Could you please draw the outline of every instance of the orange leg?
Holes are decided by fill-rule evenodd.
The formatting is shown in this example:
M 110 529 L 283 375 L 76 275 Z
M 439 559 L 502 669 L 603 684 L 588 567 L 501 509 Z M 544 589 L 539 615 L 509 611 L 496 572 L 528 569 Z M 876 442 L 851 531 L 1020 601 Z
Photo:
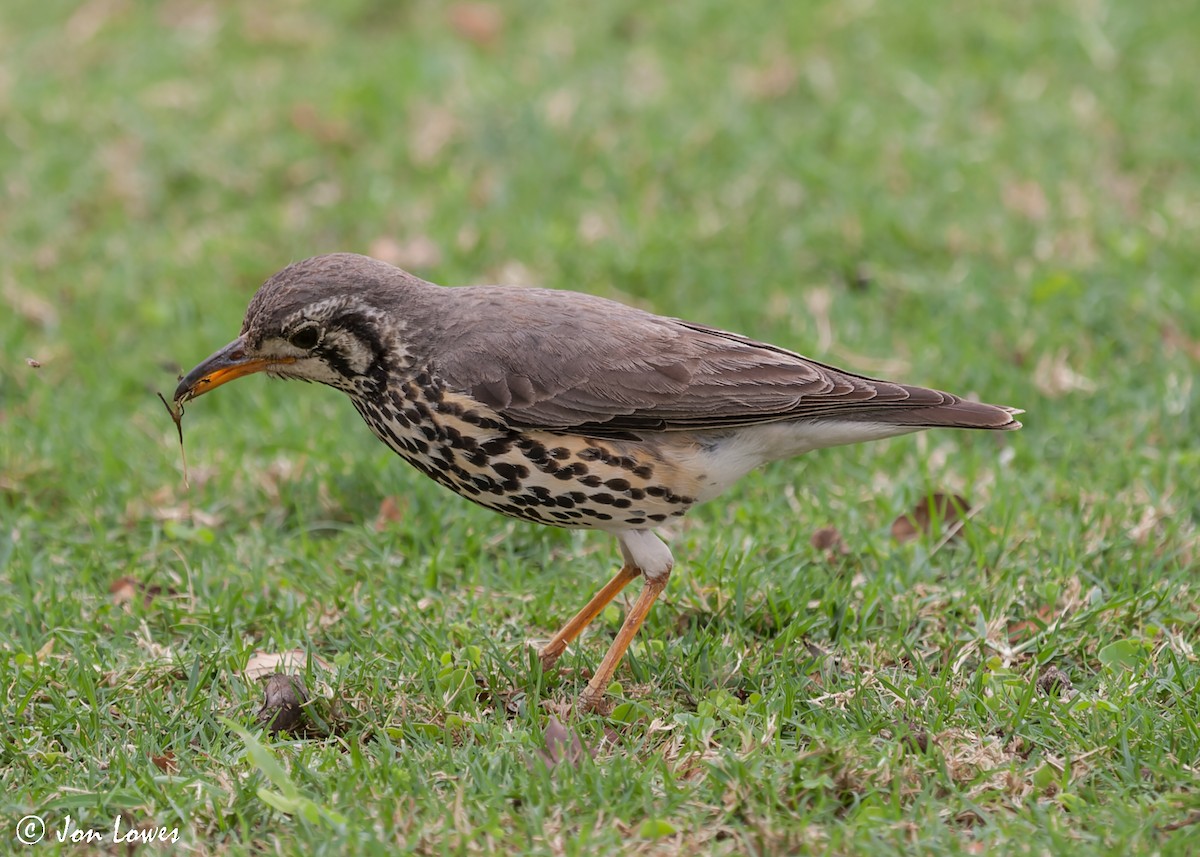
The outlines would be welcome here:
M 564 625 L 540 653 L 540 659 L 544 670 L 551 669 L 566 648 L 624 588 L 630 582 L 641 574 L 641 570 L 627 562 L 607 584 L 570 620 Z
M 578 709 L 585 712 L 599 711 L 607 688 L 618 665 L 654 603 L 665 587 L 669 576 L 668 574 L 654 579 L 647 579 L 640 595 L 628 613 L 621 628 L 597 670 L 580 696 L 578 703 Z

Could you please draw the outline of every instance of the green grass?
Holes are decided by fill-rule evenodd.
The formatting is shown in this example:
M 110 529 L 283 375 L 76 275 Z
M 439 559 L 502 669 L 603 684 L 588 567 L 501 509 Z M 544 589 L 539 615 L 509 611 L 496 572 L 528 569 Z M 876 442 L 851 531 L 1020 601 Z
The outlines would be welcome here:
M 0 523 L 0 852 L 24 814 L 108 832 L 113 823 L 174 827 L 195 853 L 518 853 L 1189 854 L 1198 847 L 1200 430 L 1194 381 L 1200 356 L 1200 175 L 1196 169 L 1199 10 L 1189 3 L 727 3 L 498 4 L 500 32 L 464 38 L 477 13 L 424 2 L 7 4 L 0 13 Z M 523 282 L 584 290 L 751 334 L 835 363 L 1025 407 L 1025 430 L 1006 437 L 945 433 L 824 452 L 759 473 L 693 515 L 670 536 L 678 570 L 619 673 L 623 718 L 568 721 L 592 757 L 545 767 L 547 718 L 575 697 L 621 620 L 614 605 L 552 675 L 540 675 L 528 642 L 547 638 L 612 571 L 618 553 L 604 535 L 553 531 L 504 520 L 442 491 L 379 446 L 337 392 L 250 378 L 193 404 L 185 421 L 192 483 L 185 487 L 173 426 L 153 394 L 235 334 L 253 288 L 285 262 L 334 249 L 384 254 L 440 283 Z M 263 688 L 242 673 L 252 653 L 300 649 L 334 736 L 250 737 Z M 891 540 L 890 523 L 933 491 L 961 492 L 975 507 L 962 539 Z M 126 575 L 160 593 L 121 604 L 109 589 Z M 835 526 L 848 550 L 828 556 L 809 541 L 820 527 Z M 1042 693 L 1036 681 L 1052 666 L 1069 677 L 1071 692 Z M 374 525 L 389 496 L 395 520 Z

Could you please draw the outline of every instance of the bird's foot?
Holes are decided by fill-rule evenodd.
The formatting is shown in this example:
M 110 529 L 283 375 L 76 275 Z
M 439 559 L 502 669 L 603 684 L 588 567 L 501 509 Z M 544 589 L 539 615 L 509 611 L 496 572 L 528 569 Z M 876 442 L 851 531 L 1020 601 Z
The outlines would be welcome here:
M 597 714 L 603 716 L 610 714 L 614 707 L 613 701 L 607 697 L 604 690 L 598 690 L 589 685 L 581 693 L 576 703 L 576 712 L 583 714 Z
M 543 672 L 547 673 L 553 670 L 561 656 L 565 650 L 565 646 L 557 648 L 549 644 L 539 652 L 539 658 Z

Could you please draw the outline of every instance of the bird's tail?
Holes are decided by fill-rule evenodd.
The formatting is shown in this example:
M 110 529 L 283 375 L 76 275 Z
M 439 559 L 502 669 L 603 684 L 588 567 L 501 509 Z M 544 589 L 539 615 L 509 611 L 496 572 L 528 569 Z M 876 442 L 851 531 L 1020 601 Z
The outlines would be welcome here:
M 945 400 L 938 404 L 908 406 L 898 403 L 896 405 L 857 409 L 844 415 L 847 419 L 879 422 L 901 426 L 911 426 L 915 428 L 954 428 L 1008 431 L 1020 429 L 1023 424 L 1014 418 L 1025 411 L 1021 409 L 966 400 L 948 393 L 940 393 Z

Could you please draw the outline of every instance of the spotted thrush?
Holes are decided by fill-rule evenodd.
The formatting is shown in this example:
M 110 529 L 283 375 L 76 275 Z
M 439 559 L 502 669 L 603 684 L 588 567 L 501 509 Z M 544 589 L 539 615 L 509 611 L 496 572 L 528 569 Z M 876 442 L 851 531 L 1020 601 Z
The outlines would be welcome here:
M 618 538 L 624 566 L 540 651 L 546 669 L 623 588 L 640 575 L 646 582 L 601 664 L 579 697 L 581 710 L 599 709 L 615 669 L 670 575 L 674 557 L 654 529 L 712 498 L 761 465 L 826 447 L 887 438 L 935 427 L 1015 430 L 1017 409 L 973 402 L 945 392 L 853 374 L 738 334 L 644 311 L 572 291 L 485 286 L 444 289 L 378 260 L 350 254 L 332 254 L 291 264 L 267 280 L 250 302 L 239 336 L 188 373 L 173 395 L 180 405 L 240 376 L 256 373 L 320 382 L 344 391 L 377 437 L 421 472 L 463 497 L 502 514 L 545 525 L 606 531 Z

